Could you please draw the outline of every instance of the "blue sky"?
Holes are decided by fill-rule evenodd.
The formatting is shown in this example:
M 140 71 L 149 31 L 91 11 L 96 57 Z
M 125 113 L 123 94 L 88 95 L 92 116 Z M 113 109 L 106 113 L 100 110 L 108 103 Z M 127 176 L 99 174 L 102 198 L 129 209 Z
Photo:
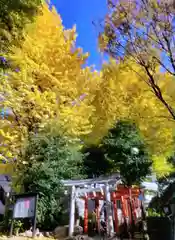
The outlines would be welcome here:
M 87 63 L 89 65 L 95 65 L 97 70 L 98 69 L 99 69 L 102 63 L 102 58 L 98 51 L 97 44 L 98 31 L 92 23 L 92 21 L 96 22 L 104 17 L 107 10 L 106 1 L 108 0 L 52 0 L 53 6 L 54 4 L 58 12 L 61 16 L 63 21 L 63 25 L 67 28 L 71 28 L 75 23 L 77 27 L 78 38 L 77 36 L 77 46 L 83 48 L 84 52 L 89 52 L 90 56 Z

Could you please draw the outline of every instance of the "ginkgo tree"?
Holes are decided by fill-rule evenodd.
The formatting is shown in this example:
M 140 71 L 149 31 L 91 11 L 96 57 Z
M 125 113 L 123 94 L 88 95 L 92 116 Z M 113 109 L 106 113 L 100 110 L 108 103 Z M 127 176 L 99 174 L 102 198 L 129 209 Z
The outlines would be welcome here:
M 161 77 L 160 69 L 170 75 L 173 79 L 175 75 L 175 64 L 174 51 L 175 43 L 174 35 L 175 31 L 174 16 L 175 9 L 173 0 L 168 1 L 160 0 L 153 0 L 147 1 L 141 0 L 131 0 L 133 1 L 120 0 L 116 1 L 112 0 L 107 1 L 109 11 L 105 19 L 104 27 L 99 37 L 101 48 L 108 53 L 114 58 L 120 61 L 125 60 L 129 58 L 140 67 L 145 74 L 141 81 L 145 80 L 157 99 L 163 105 L 165 110 L 174 121 L 175 117 L 174 105 L 167 99 L 165 94 L 162 91 L 160 83 L 158 81 Z
M 99 46 L 102 51 L 107 53 L 121 66 L 125 66 L 124 75 L 126 76 L 120 79 L 120 84 L 128 99 L 128 116 L 134 119 L 139 125 L 150 146 L 154 153 L 154 167 L 161 172 L 163 168 L 167 172 L 172 169 L 170 166 L 167 167 L 165 159 L 173 153 L 174 144 L 173 139 L 173 132 L 175 115 L 174 94 L 174 80 L 175 70 L 174 47 L 174 33 L 175 29 L 174 18 L 175 5 L 173 0 L 168 1 L 156 0 L 145 1 L 135 0 L 131 1 L 121 0 L 116 1 L 112 0 L 107 0 L 108 10 L 107 14 L 101 26 L 99 37 Z M 135 85 L 132 79 L 137 79 L 137 84 Z M 139 93 L 136 98 L 134 92 Z M 130 73 L 127 78 L 128 68 Z M 125 86 L 127 80 L 128 87 Z M 117 81 L 116 77 L 113 78 Z M 131 92 L 128 88 L 132 89 Z
M 165 174 L 173 169 L 166 163 L 166 158 L 172 154 L 174 144 L 173 137 L 173 121 L 169 116 L 168 112 L 164 111 L 164 107 L 154 96 L 148 85 L 138 77 L 137 70 L 142 76 L 144 73 L 136 64 L 134 65 L 132 61 L 130 62 L 118 64 L 113 60 L 111 59 L 109 64 L 104 65 L 101 74 L 100 86 L 97 91 L 93 103 L 96 109 L 93 119 L 93 128 L 91 134 L 89 134 L 87 141 L 89 143 L 93 142 L 97 144 L 99 143 L 103 136 L 107 135 L 109 129 L 113 127 L 116 122 L 122 120 L 129 120 L 134 121 L 139 128 L 146 142 L 153 160 L 153 166 L 158 174 Z M 171 89 L 171 80 L 167 74 L 162 75 L 162 80 L 160 79 L 161 90 L 164 91 L 164 83 L 163 79 L 166 78 L 168 87 Z M 165 92 L 165 96 L 168 98 L 170 92 Z M 129 68 L 132 64 L 132 70 Z M 172 103 L 173 101 L 173 93 L 172 95 Z
M 23 37 L 23 30 L 27 24 L 31 23 L 39 12 L 40 7 L 42 3 L 42 0 L 17 0 L 13 1 L 9 0 L 1 0 L 0 3 L 0 10 L 1 8 L 0 17 L 0 23 L 1 21 L 0 29 L 0 55 L 4 52 L 8 52 L 9 48 L 12 44 L 19 45 L 19 42 L 22 41 Z
M 28 25 L 24 32 L 24 38 L 21 47 L 15 46 L 11 47 L 9 53 L 3 55 L 3 60 L 10 66 L 1 77 L 0 94 L 1 92 L 1 108 L 9 110 L 8 118 L 0 120 L 1 128 L 0 133 L 1 147 L 0 145 L 1 158 L 7 161 L 16 157 L 19 160 L 22 155 L 22 147 L 27 139 L 29 133 L 32 132 L 37 134 L 41 128 L 48 126 L 49 131 L 58 131 L 60 134 L 67 135 L 72 138 L 79 138 L 84 141 L 87 145 L 99 144 L 101 140 L 113 126 L 118 121 L 125 119 L 130 119 L 136 123 L 144 137 L 149 148 L 151 154 L 155 160 L 154 163 L 155 169 L 159 165 L 156 163 L 162 159 L 162 166 L 167 166 L 165 160 L 166 156 L 169 156 L 172 150 L 173 136 L 172 129 L 174 124 L 169 117 L 168 112 L 164 111 L 164 107 L 154 96 L 147 84 L 139 79 L 138 72 L 141 76 L 145 74 L 139 66 L 128 59 L 128 61 L 117 65 L 115 61 L 110 60 L 109 64 L 105 64 L 100 72 L 96 72 L 90 67 L 82 68 L 89 54 L 83 54 L 82 49 L 75 47 L 76 33 L 76 29 L 65 30 L 63 26 L 59 15 L 53 7 L 50 11 L 48 4 L 43 4 L 41 10 L 42 14 L 37 15 L 35 23 Z M 174 102 L 172 77 L 163 73 L 159 79 L 160 86 L 169 102 Z M 166 78 L 168 87 L 164 84 L 163 78 Z M 169 171 L 169 166 L 165 171 Z
M 152 152 L 162 152 L 171 146 L 173 142 L 173 133 L 172 131 L 173 123 L 169 117 L 169 115 L 165 112 L 163 107 L 160 103 L 154 96 L 145 82 L 141 82 L 137 74 L 132 71 L 127 66 L 128 64 L 132 64 L 132 68 L 135 68 L 138 72 L 137 66 L 130 62 L 131 63 L 117 65 L 112 59 L 109 64 L 104 65 L 102 71 L 102 75 L 100 85 L 96 93 L 93 103 L 96 109 L 95 115 L 93 121 L 94 121 L 94 128 L 93 130 L 95 135 L 100 138 L 107 133 L 110 128 L 117 119 L 133 119 L 139 126 L 142 131 L 143 135 L 147 138 L 148 145 L 150 145 L 152 149 Z M 169 88 L 171 88 L 171 81 L 167 80 L 169 83 Z M 96 115 L 96 125 L 95 122 L 95 117 Z M 144 73 L 140 71 L 140 74 Z M 162 76 L 166 78 L 166 75 Z M 101 128 L 101 131 L 98 129 Z M 163 90 L 163 83 L 162 88 Z
M 68 135 L 79 137 L 89 132 L 93 126 L 90 120 L 91 113 L 94 109 L 94 106 L 90 104 L 92 100 L 98 85 L 99 74 L 92 71 L 92 69 L 82 67 L 86 60 L 88 55 L 82 53 L 81 49 L 75 47 L 76 33 L 76 29 L 65 30 L 62 24 L 61 19 L 54 8 L 50 10 L 48 4 L 43 4 L 42 9 L 42 14 L 37 16 L 35 24 L 30 24 L 26 29 L 24 33 L 24 40 L 21 47 L 14 46 L 10 49 L 10 53 L 3 56 L 5 60 L 11 66 L 1 78 L 1 82 L 0 91 L 3 97 L 1 104 L 1 108 L 5 108 L 10 109 L 11 113 L 12 119 L 2 119 L 0 124 L 4 126 L 0 131 L 1 141 L 8 146 L 1 152 L 8 158 L 19 157 L 21 153 L 21 146 L 27 137 L 29 132 L 37 132 L 39 128 L 52 122 L 57 127 L 57 131 L 63 131 Z M 8 152 L 4 153 L 5 149 Z

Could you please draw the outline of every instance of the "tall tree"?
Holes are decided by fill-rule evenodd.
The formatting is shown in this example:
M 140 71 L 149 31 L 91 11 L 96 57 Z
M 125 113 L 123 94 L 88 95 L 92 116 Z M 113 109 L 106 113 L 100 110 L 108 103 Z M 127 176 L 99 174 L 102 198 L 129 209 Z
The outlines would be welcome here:
M 116 126 L 110 130 L 108 134 L 104 139 L 102 144 L 105 150 L 106 156 L 109 160 L 113 162 L 113 169 L 114 173 L 117 169 L 119 171 L 123 179 L 124 183 L 128 186 L 130 186 L 134 184 L 139 183 L 151 172 L 151 168 L 152 162 L 149 155 L 147 151 L 143 140 L 136 126 L 130 122 L 126 121 L 121 121 L 116 124 Z
M 25 29 L 26 25 L 32 23 L 37 15 L 40 14 L 40 8 L 42 5 L 42 0 L 27 0 L 29 1 L 23 0 L 18 0 L 14 1 L 8 0 L 4 0 L 0 1 L 0 10 L 1 8 L 0 17 L 0 80 L 8 67 L 9 69 L 9 65 L 3 55 L 8 53 L 13 45 L 18 46 L 22 45 L 22 40 L 24 40 L 23 30 Z M 2 139 L 0 139 L 1 143 L 1 154 L 2 152 L 3 154 L 5 149 L 6 143 L 2 143 Z M 0 110 L 1 111 L 0 118 L 4 118 L 4 113 L 6 112 L 5 108 Z M 6 124 L 2 120 L 1 122 L 1 128 L 4 129 L 6 128 Z M 4 97 L 2 92 L 1 91 L 0 101 L 2 101 Z M 0 160 L 5 160 L 5 159 L 2 154 L 0 158 Z M 8 157 L 11 155 L 9 151 L 6 157 Z M 1 170 L 4 166 L 7 170 L 7 168 L 4 164 L 1 168 Z
M 96 81 L 99 77 L 98 73 L 94 73 L 91 68 L 81 68 L 87 59 L 87 54 L 83 54 L 81 49 L 74 48 L 76 37 L 75 28 L 68 30 L 64 30 L 60 17 L 54 8 L 50 10 L 48 4 L 42 5 L 42 13 L 36 17 L 36 22 L 28 26 L 25 31 L 23 44 L 19 47 L 15 46 L 11 48 L 9 53 L 4 55 L 4 60 L 8 63 L 10 67 L 2 77 L 1 82 L 0 91 L 2 95 L 1 107 L 8 109 L 13 119 L 1 119 L 1 126 L 0 135 L 4 144 L 7 144 L 8 153 L 5 153 L 6 156 L 13 157 L 19 156 L 24 139 L 27 137 L 29 132 L 36 132 L 45 124 L 51 123 L 52 126 L 55 125 L 55 131 L 63 131 L 72 136 L 79 137 L 90 132 L 92 122 L 90 122 L 91 112 L 95 109 L 90 103 L 96 88 Z M 91 96 L 87 97 L 89 93 L 91 87 Z
M 123 120 L 118 122 L 110 129 L 105 137 L 101 140 L 100 145 L 88 147 L 84 150 L 85 155 L 83 164 L 85 172 L 89 177 L 93 177 L 113 173 L 119 172 L 122 177 L 124 182 L 127 186 L 131 186 L 133 184 L 141 182 L 151 171 L 152 163 L 151 157 L 149 154 L 144 141 L 138 129 L 135 124 L 130 121 Z
M 109 53 L 113 57 L 119 61 L 129 59 L 139 65 L 139 70 L 137 73 L 141 80 L 145 81 L 156 97 L 164 107 L 172 119 L 175 120 L 174 104 L 172 101 L 172 95 L 170 91 L 167 97 L 165 93 L 166 89 L 166 81 L 164 81 L 165 90 L 161 88 L 161 80 L 164 75 L 162 72 L 167 73 L 169 79 L 172 79 L 175 75 L 175 60 L 174 56 L 175 40 L 174 38 L 175 34 L 175 27 L 174 14 L 175 8 L 173 0 L 168 1 L 158 0 L 135 0 L 131 1 L 121 0 L 116 1 L 112 0 L 108 0 L 109 13 L 105 19 L 103 32 L 99 38 L 103 50 Z M 140 68 L 143 73 L 144 74 L 140 74 Z M 174 83 L 171 84 L 174 90 Z M 132 70 L 132 65 L 129 66 Z
M 116 61 L 111 59 L 109 64 L 104 65 L 101 72 L 101 80 L 94 99 L 92 103 L 94 105 L 96 110 L 92 118 L 93 124 L 92 132 L 88 136 L 87 142 L 99 144 L 101 140 L 115 124 L 117 122 L 124 119 L 129 119 L 137 124 L 145 140 L 145 142 L 154 161 L 154 169 L 160 174 L 165 174 L 171 170 L 171 165 L 167 164 L 166 158 L 172 154 L 174 144 L 173 139 L 173 131 L 174 123 L 162 105 L 154 96 L 149 87 L 145 82 L 140 80 L 136 71 L 142 72 L 137 64 L 132 62 L 116 64 Z M 165 75 L 167 82 L 167 88 L 171 89 L 171 83 Z M 127 64 L 130 64 L 135 71 L 132 71 Z

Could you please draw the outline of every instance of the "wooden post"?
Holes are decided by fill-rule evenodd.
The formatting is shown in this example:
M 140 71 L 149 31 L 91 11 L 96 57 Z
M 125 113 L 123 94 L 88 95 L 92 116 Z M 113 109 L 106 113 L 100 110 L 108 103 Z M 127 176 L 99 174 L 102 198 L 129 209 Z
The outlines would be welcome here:
M 129 187 L 129 192 L 128 190 L 129 196 L 129 202 L 130 208 L 129 206 L 130 220 L 130 225 L 131 223 L 130 227 L 131 225 L 130 229 L 130 233 L 132 238 L 134 237 L 134 230 L 135 226 L 134 217 L 133 210 L 134 212 L 133 203 L 132 188 L 133 187 Z
M 118 225 L 118 211 L 116 201 L 116 199 L 114 199 L 113 203 L 114 209 L 115 223 L 115 232 L 118 233 L 119 226 Z
M 106 200 L 107 212 L 106 210 L 107 214 L 107 231 L 110 237 L 111 235 L 112 237 L 113 232 L 114 233 L 113 218 L 112 213 L 111 198 L 109 189 L 109 185 L 110 184 L 106 183 L 105 188 L 105 194 Z
M 123 196 L 121 196 L 121 201 L 122 211 L 124 218 L 125 220 L 127 216 L 126 210 L 125 201 L 125 200 Z
M 10 232 L 9 237 L 11 238 L 13 235 L 13 230 L 14 220 L 12 219 L 10 226 Z
M 129 190 L 130 199 L 131 211 L 131 219 L 133 226 L 135 223 L 135 205 L 134 198 L 132 194 L 132 187 L 130 187 Z
M 69 236 L 72 236 L 74 232 L 75 215 L 75 203 L 76 191 L 75 186 L 72 186 L 71 192 L 71 196 L 70 209 L 70 213 L 69 228 Z
M 125 215 L 124 204 L 124 200 L 123 196 L 120 197 L 121 205 L 122 214 L 124 217 L 125 219 Z
M 85 197 L 84 213 L 84 233 L 87 234 L 88 232 L 88 197 Z
M 99 204 L 99 199 L 97 196 L 95 200 L 96 210 L 96 214 L 97 224 L 97 228 L 99 234 L 100 232 L 100 217 Z
M 36 233 L 36 229 L 37 215 L 37 210 L 38 198 L 38 194 L 36 195 L 35 204 L 35 214 L 33 222 L 34 220 L 33 225 L 32 239 L 33 238 L 34 238 Z
M 137 201 L 136 203 L 137 199 L 133 198 L 133 213 L 134 217 L 133 215 L 135 224 L 137 221 L 137 212 L 136 214 L 137 208 Z

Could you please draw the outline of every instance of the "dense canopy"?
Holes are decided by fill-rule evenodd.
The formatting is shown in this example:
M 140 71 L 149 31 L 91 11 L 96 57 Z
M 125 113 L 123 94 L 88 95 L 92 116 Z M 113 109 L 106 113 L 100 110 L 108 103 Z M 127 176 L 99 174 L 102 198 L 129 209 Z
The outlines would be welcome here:
M 1 84 L 0 88 L 1 96 L 1 108 L 8 110 L 8 117 L 0 119 L 0 123 L 2 127 L 0 131 L 1 144 L 0 148 L 1 152 L 1 159 L 7 162 L 22 161 L 23 152 L 30 133 L 39 133 L 43 127 L 48 127 L 49 131 L 56 132 L 72 139 L 79 139 L 79 149 L 84 144 L 85 146 L 98 145 L 111 128 L 120 120 L 130 120 L 136 124 L 146 142 L 147 147 L 154 162 L 153 165 L 158 172 L 166 173 L 171 170 L 171 166 L 167 166 L 166 159 L 172 153 L 174 145 L 173 136 L 173 131 L 174 123 L 165 107 L 162 103 L 155 95 L 147 81 L 143 81 L 147 76 L 142 67 L 135 62 L 130 56 L 124 61 L 118 62 L 113 59 L 103 65 L 102 69 L 98 72 L 91 67 L 83 67 L 89 54 L 84 54 L 82 49 L 76 47 L 76 28 L 65 30 L 62 24 L 61 18 L 54 8 L 50 9 L 47 4 L 43 4 L 39 9 L 32 23 L 28 24 L 21 30 L 23 34 L 23 38 L 19 45 L 9 44 L 8 51 L 3 54 L 3 62 L 8 66 L 1 75 Z M 165 99 L 173 106 L 174 102 L 174 85 L 172 76 L 167 73 L 161 73 L 159 66 L 156 70 L 155 75 Z

